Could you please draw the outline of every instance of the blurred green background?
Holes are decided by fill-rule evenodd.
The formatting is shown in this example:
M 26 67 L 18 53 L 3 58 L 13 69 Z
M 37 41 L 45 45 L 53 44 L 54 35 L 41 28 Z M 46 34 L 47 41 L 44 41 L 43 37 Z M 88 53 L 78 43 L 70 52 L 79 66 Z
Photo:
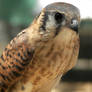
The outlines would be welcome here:
M 37 7 L 37 1 L 35 0 L 0 0 L 0 54 L 4 48 L 9 41 L 18 33 L 23 29 L 27 27 L 31 22 L 35 16 L 37 12 L 35 11 Z M 38 11 L 40 10 L 38 9 L 37 9 Z
M 12 38 L 16 36 L 16 34 L 20 32 L 21 30 L 25 28 L 29 25 L 30 25 L 33 19 L 37 14 L 39 11 L 40 13 L 40 6 L 37 0 L 0 0 L 0 54 L 1 54 L 6 45 L 7 45 Z M 90 74 L 92 71 L 92 52 L 91 54 L 92 48 L 92 19 L 88 18 L 86 19 L 82 19 L 81 22 L 79 31 L 80 33 L 80 51 L 79 58 L 78 62 L 79 61 L 74 69 L 67 74 L 68 77 L 65 76 L 64 79 L 66 80 L 70 79 L 71 80 L 92 80 L 92 74 Z M 81 77 L 84 76 L 86 77 Z

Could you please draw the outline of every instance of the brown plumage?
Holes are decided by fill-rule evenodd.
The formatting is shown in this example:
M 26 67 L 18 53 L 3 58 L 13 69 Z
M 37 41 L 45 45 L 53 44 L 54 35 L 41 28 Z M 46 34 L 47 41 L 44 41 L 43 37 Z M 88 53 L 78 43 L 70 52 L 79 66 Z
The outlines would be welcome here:
M 0 59 L 0 84 L 1 92 L 7 92 L 5 91 L 12 92 L 50 92 L 53 87 L 55 87 L 56 84 L 60 79 L 64 73 L 65 73 L 72 68 L 75 64 L 76 63 L 79 51 L 79 43 L 78 26 L 80 22 L 80 14 L 78 9 L 74 6 L 70 4 L 64 3 L 59 3 L 61 2 L 57 3 L 54 3 L 49 5 L 45 7 L 39 15 L 39 16 L 36 17 L 31 25 L 16 36 L 8 45 L 3 52 Z

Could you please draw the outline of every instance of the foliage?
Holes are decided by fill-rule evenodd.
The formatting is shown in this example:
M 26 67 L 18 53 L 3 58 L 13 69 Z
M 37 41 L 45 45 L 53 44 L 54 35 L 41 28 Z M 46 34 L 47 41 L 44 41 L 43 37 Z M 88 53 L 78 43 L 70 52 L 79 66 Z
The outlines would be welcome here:
M 29 24 L 32 19 L 33 19 L 33 15 L 32 12 L 36 4 L 36 0 L 0 0 L 0 20 L 4 20 L 9 22 L 10 23 L 14 25 L 27 24 Z

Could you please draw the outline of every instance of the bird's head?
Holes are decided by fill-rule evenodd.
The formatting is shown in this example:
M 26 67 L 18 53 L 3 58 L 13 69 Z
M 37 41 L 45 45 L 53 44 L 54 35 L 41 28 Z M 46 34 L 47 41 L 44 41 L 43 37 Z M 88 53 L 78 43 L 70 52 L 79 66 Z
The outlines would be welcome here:
M 39 32 L 42 36 L 44 40 L 48 40 L 50 38 L 56 37 L 63 28 L 65 28 L 65 27 L 70 29 L 76 32 L 77 33 L 78 33 L 78 29 L 80 21 L 80 13 L 78 8 L 70 4 L 66 3 L 56 2 L 58 3 L 53 3 L 46 6 L 39 15 L 40 16 L 37 16 L 36 20 L 37 24 L 39 27 Z

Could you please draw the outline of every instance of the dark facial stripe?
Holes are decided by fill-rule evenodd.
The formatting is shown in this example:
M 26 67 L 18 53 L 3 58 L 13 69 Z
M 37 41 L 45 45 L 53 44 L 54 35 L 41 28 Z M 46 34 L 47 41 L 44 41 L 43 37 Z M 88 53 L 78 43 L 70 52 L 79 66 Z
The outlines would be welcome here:
M 48 12 L 45 12 L 45 15 L 43 15 L 42 23 L 43 23 L 40 28 L 45 31 L 46 31 L 46 22 L 48 19 Z
M 60 31 L 61 25 L 57 25 L 59 26 L 56 28 L 55 36 L 57 36 Z

